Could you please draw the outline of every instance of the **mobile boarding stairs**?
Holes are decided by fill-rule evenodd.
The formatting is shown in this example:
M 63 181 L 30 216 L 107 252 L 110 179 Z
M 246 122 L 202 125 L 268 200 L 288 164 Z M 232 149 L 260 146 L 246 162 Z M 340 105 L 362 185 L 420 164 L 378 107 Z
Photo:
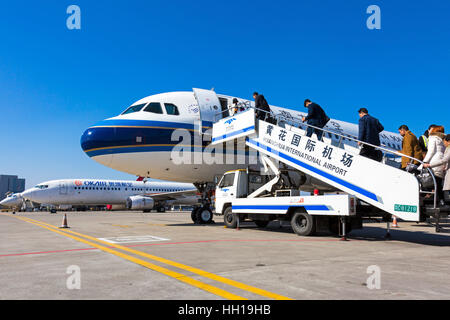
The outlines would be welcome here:
M 262 110 L 257 110 L 266 114 L 265 120 L 257 119 L 255 108 L 251 107 L 245 111 L 230 117 L 221 119 L 213 124 L 212 137 L 212 145 L 245 137 L 247 146 L 294 169 L 298 170 L 331 186 L 342 192 L 355 196 L 358 200 L 357 212 L 364 217 L 370 217 L 377 216 L 387 218 L 388 230 L 392 215 L 405 221 L 422 222 L 434 217 L 435 221 L 436 233 L 441 230 L 439 223 L 440 219 L 448 216 L 450 212 L 448 206 L 438 206 L 437 196 L 435 191 L 422 190 L 421 184 L 415 175 L 392 166 L 359 155 L 359 148 L 347 148 L 341 143 L 337 144 L 326 138 L 320 141 L 313 137 L 307 137 L 305 128 L 310 125 L 302 123 L 301 119 L 286 118 L 281 115 L 274 115 Z M 374 146 L 338 133 L 320 129 L 324 131 L 350 140 L 374 147 L 382 151 L 385 157 L 405 157 L 405 155 L 384 147 Z M 428 169 L 433 177 L 436 191 L 436 182 L 432 170 Z

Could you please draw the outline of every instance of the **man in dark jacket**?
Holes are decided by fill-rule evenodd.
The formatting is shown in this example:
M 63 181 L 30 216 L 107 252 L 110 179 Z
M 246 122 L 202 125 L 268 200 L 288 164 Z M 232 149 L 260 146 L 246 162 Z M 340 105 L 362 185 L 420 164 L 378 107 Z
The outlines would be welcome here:
M 328 117 L 325 113 L 323 109 L 317 104 L 312 102 L 308 99 L 304 100 L 304 105 L 308 110 L 308 115 L 302 118 L 303 123 L 306 121 L 308 125 L 315 126 L 313 127 L 323 128 L 330 119 Z M 322 140 L 323 130 L 317 129 L 312 127 L 308 127 L 307 130 L 306 136 L 311 137 L 313 133 L 316 133 L 318 140 Z
M 254 100 L 255 98 L 255 105 L 257 118 L 261 120 L 264 120 L 269 117 L 271 111 L 268 103 L 263 95 L 258 94 L 258 92 L 254 92 L 253 95 Z
M 359 125 L 359 136 L 358 140 L 368 143 L 375 146 L 380 146 L 380 140 L 379 135 L 384 129 L 379 120 L 369 115 L 367 108 L 362 108 L 358 111 L 360 116 Z M 360 153 L 360 155 L 367 157 L 380 162 L 382 159 L 382 152 L 374 147 L 363 144 L 359 142 L 357 143 L 362 146 Z

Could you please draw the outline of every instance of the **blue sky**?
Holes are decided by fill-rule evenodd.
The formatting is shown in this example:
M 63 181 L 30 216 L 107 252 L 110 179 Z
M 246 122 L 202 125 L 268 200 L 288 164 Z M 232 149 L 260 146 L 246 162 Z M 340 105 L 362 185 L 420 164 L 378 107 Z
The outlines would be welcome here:
M 82 132 L 89 126 L 105 118 L 116 115 L 136 100 L 149 95 L 162 92 L 214 87 L 217 92 L 248 98 L 256 90 L 263 93 L 271 104 L 303 110 L 302 103 L 306 97 L 321 104 L 332 118 L 353 122 L 358 120 L 356 110 L 364 106 L 383 123 L 387 130 L 394 131 L 404 122 L 419 136 L 431 122 L 449 127 L 450 75 L 450 2 L 441 0 L 415 1 L 388 0 L 304 1 L 89 1 L 69 1 L 0 1 L 0 147 L 0 174 L 17 174 L 27 179 L 27 187 L 45 180 L 64 178 L 134 178 L 97 164 L 82 152 L 79 141 Z M 66 26 L 66 9 L 71 3 L 81 7 L 81 30 L 68 30 Z M 381 8 L 381 30 L 368 30 L 366 8 L 374 4 Z

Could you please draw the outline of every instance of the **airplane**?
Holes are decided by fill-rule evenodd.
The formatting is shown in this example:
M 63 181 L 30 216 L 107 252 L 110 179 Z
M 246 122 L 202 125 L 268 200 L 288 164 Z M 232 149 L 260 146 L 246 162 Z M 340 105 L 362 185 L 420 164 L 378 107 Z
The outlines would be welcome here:
M 62 180 L 54 180 L 41 183 L 32 188 L 25 190 L 22 194 L 23 198 L 39 203 L 43 203 L 55 206 L 85 206 L 110 205 L 113 210 L 127 209 L 132 210 L 141 210 L 144 212 L 150 212 L 153 208 L 160 212 L 165 212 L 165 205 L 174 204 L 196 204 L 198 200 L 196 188 L 192 184 L 171 182 L 139 181 L 102 180 L 86 179 L 64 179 Z M 56 213 L 56 208 L 51 210 Z
M 15 193 L 7 195 L 7 197 L 1 201 L 0 202 L 0 206 L 11 208 L 14 210 L 21 210 L 22 207 L 24 203 L 24 200 L 21 193 Z
M 208 191 L 212 190 L 211 182 L 216 181 L 225 171 L 248 168 L 251 156 L 248 148 L 234 148 L 234 156 L 244 155 L 246 161 L 242 163 L 224 161 L 204 165 L 203 157 L 211 142 L 211 129 L 214 122 L 230 116 L 229 109 L 235 97 L 242 106 L 254 107 L 254 101 L 226 95 L 218 94 L 215 91 L 195 88 L 191 91 L 171 92 L 152 95 L 139 100 L 127 108 L 120 115 L 106 119 L 86 129 L 81 138 L 81 147 L 90 158 L 106 166 L 122 172 L 149 178 L 193 183 L 202 195 L 202 212 L 210 211 L 207 197 Z M 359 150 L 357 142 L 348 138 L 358 138 L 358 125 L 342 121 L 331 119 L 324 128 L 328 131 L 323 138 L 325 142 L 340 145 L 351 151 Z M 273 114 L 284 119 L 287 124 L 300 121 L 307 113 L 270 105 Z M 402 138 L 399 134 L 383 131 L 380 136 L 382 146 L 394 151 L 401 150 Z M 309 184 L 313 188 L 327 188 L 316 181 L 300 178 L 305 186 Z M 173 160 L 180 148 L 188 160 L 181 163 Z M 225 158 L 230 146 L 225 144 L 222 150 L 214 150 L 215 154 L 224 153 Z M 398 159 L 385 159 L 391 161 L 391 165 L 398 165 Z

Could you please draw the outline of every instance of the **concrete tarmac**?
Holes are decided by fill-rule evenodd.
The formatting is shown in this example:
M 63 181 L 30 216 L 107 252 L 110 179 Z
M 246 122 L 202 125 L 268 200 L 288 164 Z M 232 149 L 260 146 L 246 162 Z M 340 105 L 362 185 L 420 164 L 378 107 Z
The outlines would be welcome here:
M 0 299 L 190 299 L 199 300 L 222 299 L 373 299 L 450 299 L 450 233 L 435 233 L 434 228 L 423 223 L 399 222 L 400 228 L 391 230 L 392 240 L 384 241 L 386 224 L 365 223 L 364 229 L 352 231 L 347 242 L 330 235 L 298 237 L 285 221 L 281 228 L 278 222 L 271 222 L 267 228 L 259 229 L 251 222 L 243 223 L 240 230 L 224 228 L 222 217 L 215 217 L 215 225 L 193 225 L 189 212 L 144 213 L 138 212 L 67 212 L 69 229 L 59 229 L 64 214 L 39 213 L 0 213 Z

